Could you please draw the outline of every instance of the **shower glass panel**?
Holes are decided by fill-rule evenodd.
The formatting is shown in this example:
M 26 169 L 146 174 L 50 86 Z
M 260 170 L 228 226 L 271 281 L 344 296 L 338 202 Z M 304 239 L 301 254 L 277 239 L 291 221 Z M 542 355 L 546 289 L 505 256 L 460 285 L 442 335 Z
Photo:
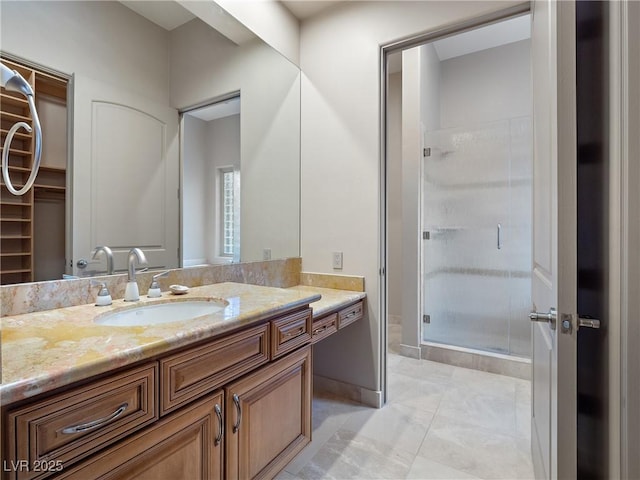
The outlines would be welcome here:
M 531 125 L 529 116 L 464 127 L 427 132 L 425 136 L 427 155 L 424 159 L 422 188 L 424 237 L 422 242 L 423 276 L 423 314 L 429 323 L 423 323 L 423 341 L 524 356 L 530 356 L 530 324 L 527 316 L 530 302 L 531 230 Z

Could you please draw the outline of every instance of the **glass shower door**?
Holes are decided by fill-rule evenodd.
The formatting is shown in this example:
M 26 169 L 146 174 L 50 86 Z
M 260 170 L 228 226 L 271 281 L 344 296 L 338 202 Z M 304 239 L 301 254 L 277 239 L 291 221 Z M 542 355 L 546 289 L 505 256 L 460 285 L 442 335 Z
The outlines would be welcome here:
M 528 351 L 513 352 L 510 332 L 513 328 L 515 302 L 527 304 L 529 292 L 527 285 L 513 284 L 514 261 L 527 262 L 520 254 L 529 249 L 530 239 L 516 248 L 514 240 L 522 240 L 522 224 L 530 224 L 530 208 L 522 221 L 513 219 L 514 193 L 512 189 L 514 161 L 514 135 L 518 137 L 518 126 L 523 133 L 526 129 L 517 122 L 507 120 L 464 128 L 445 129 L 426 133 L 425 140 L 427 151 L 423 166 L 423 247 L 422 251 L 423 307 L 423 341 L 504 353 L 520 353 L 528 356 Z M 527 209 L 525 205 L 517 208 L 518 214 Z

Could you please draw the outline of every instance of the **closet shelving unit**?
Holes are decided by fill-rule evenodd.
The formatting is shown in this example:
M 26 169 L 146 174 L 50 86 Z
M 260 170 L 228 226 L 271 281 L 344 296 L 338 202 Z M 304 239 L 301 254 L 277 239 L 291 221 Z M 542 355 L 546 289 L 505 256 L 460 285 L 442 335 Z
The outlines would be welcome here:
M 44 259 L 50 254 L 62 256 L 62 261 L 64 266 L 64 250 L 55 252 L 46 251 L 50 243 L 48 236 L 49 226 L 44 233 L 37 225 L 37 208 L 44 202 L 55 202 L 58 210 L 66 211 L 66 151 L 61 158 L 60 152 L 45 148 L 49 144 L 45 142 L 43 146 L 40 169 L 33 188 L 23 196 L 13 196 L 5 186 L 4 179 L 0 177 L 0 285 L 42 280 L 36 276 L 36 253 L 39 248 Z M 38 70 L 1 58 L 4 64 L 20 73 L 30 84 L 34 90 L 36 103 L 39 113 L 44 102 L 51 102 L 67 105 L 67 81 Z M 22 187 L 30 174 L 33 163 L 35 137 L 21 128 L 14 136 L 10 147 L 9 162 L 9 169 L 12 182 L 16 188 Z M 0 142 L 3 149 L 5 139 L 9 130 L 16 122 L 23 121 L 32 126 L 32 119 L 27 100 L 20 93 L 6 91 L 3 87 L 0 92 Z M 65 235 L 64 220 L 62 224 L 54 227 L 59 230 L 54 236 Z M 40 113 L 44 139 L 47 132 L 47 127 Z M 65 138 L 56 142 L 67 143 Z

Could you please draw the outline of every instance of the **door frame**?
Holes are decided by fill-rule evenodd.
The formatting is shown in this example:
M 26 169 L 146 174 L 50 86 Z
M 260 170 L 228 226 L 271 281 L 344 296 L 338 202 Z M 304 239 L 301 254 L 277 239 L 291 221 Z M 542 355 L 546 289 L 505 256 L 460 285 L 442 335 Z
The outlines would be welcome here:
M 387 59 L 388 55 L 426 43 L 493 23 L 529 13 L 531 9 L 531 2 L 525 2 L 461 22 L 443 26 L 419 35 L 412 36 L 380 46 L 379 55 L 380 88 L 379 106 L 380 110 L 379 181 L 379 289 L 380 293 L 378 309 L 381 313 L 380 328 L 380 383 L 383 397 L 382 404 L 387 403 L 388 397 L 387 381 L 388 329 L 388 301 L 387 269 L 388 261 L 387 196 L 387 110 L 386 105 L 388 89 L 387 74 Z M 416 302 L 420 301 L 420 293 L 416 288 Z M 420 283 L 416 277 L 416 286 Z
M 637 181 L 640 177 L 640 164 L 632 159 L 640 159 L 640 141 L 637 136 L 640 126 L 640 55 L 629 46 L 640 44 L 640 2 L 611 2 L 610 7 L 611 57 L 610 96 L 611 169 L 610 192 L 610 220 L 611 267 L 609 289 L 611 299 L 609 313 L 611 319 L 609 348 L 611 353 L 609 376 L 610 380 L 609 431 L 609 473 L 612 478 L 640 478 L 640 459 L 634 449 L 640 442 L 640 410 L 636 407 L 640 402 L 640 383 L 637 366 L 640 362 L 640 352 L 637 347 L 640 337 L 640 324 L 631 320 L 640 316 L 640 297 L 637 286 L 640 282 L 640 220 L 637 213 L 640 209 L 640 193 L 637 188 Z

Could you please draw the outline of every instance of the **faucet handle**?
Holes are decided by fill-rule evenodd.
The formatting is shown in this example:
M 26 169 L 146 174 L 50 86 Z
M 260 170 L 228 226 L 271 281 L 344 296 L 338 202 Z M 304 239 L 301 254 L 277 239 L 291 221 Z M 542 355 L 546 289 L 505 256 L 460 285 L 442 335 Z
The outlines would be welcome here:
M 151 298 L 161 297 L 161 292 L 160 287 L 158 281 L 159 278 L 167 276 L 170 272 L 168 270 L 157 274 L 152 277 L 152 281 L 149 287 L 147 297 Z
M 107 288 L 105 283 L 95 280 L 91 280 L 91 286 L 101 286 L 96 300 L 95 306 L 107 306 L 112 304 L 112 298 Z

